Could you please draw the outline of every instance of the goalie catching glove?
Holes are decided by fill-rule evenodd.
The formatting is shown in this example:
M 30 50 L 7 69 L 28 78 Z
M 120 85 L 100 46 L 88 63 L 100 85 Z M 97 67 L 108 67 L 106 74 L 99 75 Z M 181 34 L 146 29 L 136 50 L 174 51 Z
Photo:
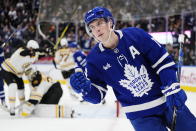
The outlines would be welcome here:
M 73 74 L 72 74 L 70 78 L 70 83 L 74 91 L 78 93 L 82 93 L 82 95 L 87 95 L 88 93 L 89 91 L 90 93 L 91 88 L 91 84 L 90 80 L 88 80 L 83 72 L 77 72 Z
M 185 104 L 186 99 L 187 101 L 187 97 L 184 91 L 180 88 L 180 84 L 178 83 L 173 83 L 169 86 L 163 86 L 161 87 L 162 91 L 162 92 L 166 97 L 166 102 L 167 106 L 171 107 L 172 109 L 175 105 L 178 109 L 184 106 Z

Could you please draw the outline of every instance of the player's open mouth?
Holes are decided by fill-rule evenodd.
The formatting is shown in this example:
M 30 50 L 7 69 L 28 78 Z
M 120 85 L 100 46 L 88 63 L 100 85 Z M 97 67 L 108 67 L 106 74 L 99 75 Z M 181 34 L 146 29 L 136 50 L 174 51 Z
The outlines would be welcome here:
M 98 37 L 100 37 L 104 34 L 99 34 Z

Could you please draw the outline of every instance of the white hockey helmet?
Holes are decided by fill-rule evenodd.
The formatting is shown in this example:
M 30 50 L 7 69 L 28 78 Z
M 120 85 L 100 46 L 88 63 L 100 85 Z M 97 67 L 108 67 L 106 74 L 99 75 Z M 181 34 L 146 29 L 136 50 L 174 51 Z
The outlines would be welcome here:
M 27 48 L 29 48 L 38 49 L 39 47 L 39 45 L 37 41 L 33 40 L 29 40 L 27 43 Z
M 68 42 L 66 38 L 62 38 L 60 42 L 61 47 L 66 46 L 68 46 Z

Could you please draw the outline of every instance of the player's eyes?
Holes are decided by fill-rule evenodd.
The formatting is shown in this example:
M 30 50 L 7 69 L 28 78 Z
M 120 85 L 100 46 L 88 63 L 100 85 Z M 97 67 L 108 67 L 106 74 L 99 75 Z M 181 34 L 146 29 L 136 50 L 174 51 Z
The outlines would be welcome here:
M 102 20 L 98 22 L 97 25 L 98 26 L 100 26 L 106 23 L 106 22 Z
M 89 26 L 90 30 L 94 30 L 94 29 L 103 25 L 107 22 L 103 21 L 98 21 L 96 25 L 91 25 Z
M 95 26 L 89 26 L 90 30 L 91 30 L 95 29 Z

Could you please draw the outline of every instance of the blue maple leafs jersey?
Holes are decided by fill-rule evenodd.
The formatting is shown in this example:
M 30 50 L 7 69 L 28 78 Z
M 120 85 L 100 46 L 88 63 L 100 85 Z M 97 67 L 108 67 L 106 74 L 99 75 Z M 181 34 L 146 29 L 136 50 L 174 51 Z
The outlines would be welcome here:
M 151 115 L 161 111 L 166 107 L 165 101 L 166 101 L 161 91 L 161 86 L 166 86 L 172 83 L 177 82 L 176 73 L 177 70 L 176 65 L 170 56 L 167 52 L 164 47 L 163 47 L 147 33 L 141 29 L 135 28 L 126 28 L 122 30 L 117 30 L 114 32 L 118 35 L 119 39 L 117 47 L 113 49 L 108 49 L 103 47 L 102 43 L 97 43 L 90 53 L 87 57 L 86 75 L 92 82 L 91 86 L 92 88 L 91 92 L 84 96 L 83 97 L 85 100 L 95 104 L 100 102 L 105 97 L 107 90 L 107 85 L 109 85 L 113 90 L 117 99 L 121 104 L 124 111 L 129 119 L 133 119 L 139 117 L 147 115 Z
M 74 61 L 78 64 L 76 65 L 84 71 L 86 66 L 86 55 L 81 51 L 80 50 L 76 51 L 73 55 Z

